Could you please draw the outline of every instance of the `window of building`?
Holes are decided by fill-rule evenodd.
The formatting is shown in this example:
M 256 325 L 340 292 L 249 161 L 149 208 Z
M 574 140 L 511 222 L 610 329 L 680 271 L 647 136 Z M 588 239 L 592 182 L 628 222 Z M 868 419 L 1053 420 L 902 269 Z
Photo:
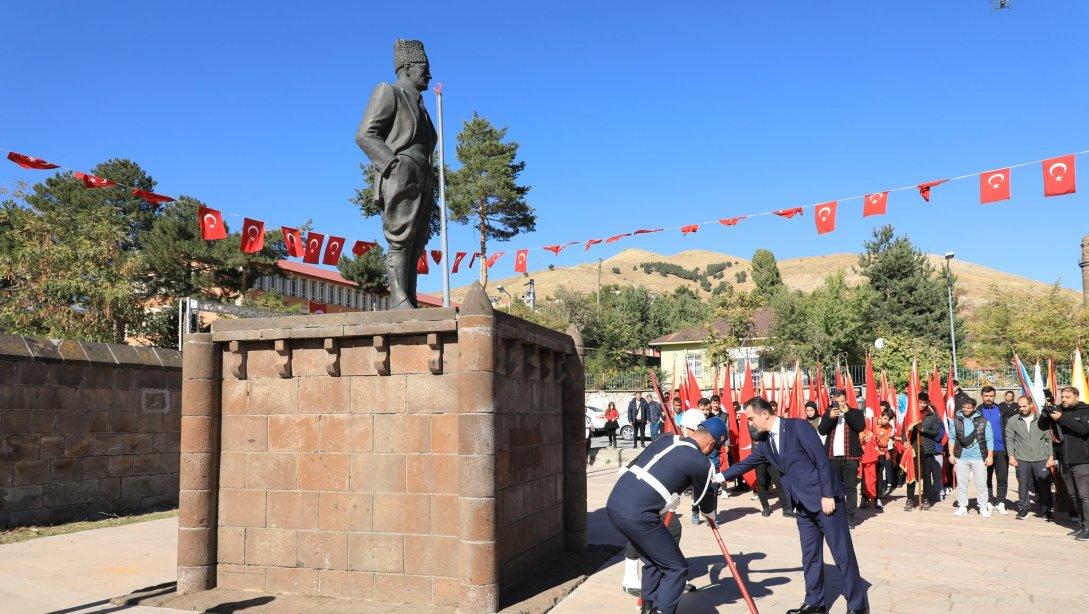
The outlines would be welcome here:
M 342 286 L 338 286 L 336 290 L 336 303 L 339 305 L 344 305 L 344 290 Z
M 312 300 L 316 298 L 316 284 L 315 280 L 308 280 L 308 290 L 306 298 Z
M 695 378 L 702 378 L 702 356 L 696 354 L 686 355 L 686 359 L 688 366 Z

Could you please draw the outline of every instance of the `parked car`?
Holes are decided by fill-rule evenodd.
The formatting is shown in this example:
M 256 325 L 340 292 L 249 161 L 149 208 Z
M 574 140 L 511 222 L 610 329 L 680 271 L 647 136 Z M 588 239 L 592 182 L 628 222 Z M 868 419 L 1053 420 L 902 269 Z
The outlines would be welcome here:
M 593 431 L 593 436 L 600 436 L 605 434 L 605 428 L 604 409 L 586 405 L 586 416 L 588 423 L 592 425 Z M 626 410 L 617 412 L 620 414 L 617 421 L 619 425 L 618 436 L 622 439 L 630 441 L 634 439 L 634 428 L 628 421 Z

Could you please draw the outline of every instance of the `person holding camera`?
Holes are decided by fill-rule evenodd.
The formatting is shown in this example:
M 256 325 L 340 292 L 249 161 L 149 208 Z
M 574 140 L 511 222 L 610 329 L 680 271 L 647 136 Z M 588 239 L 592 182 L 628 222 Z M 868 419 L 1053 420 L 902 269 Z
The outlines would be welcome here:
M 1089 405 L 1079 400 L 1079 391 L 1073 387 L 1066 387 L 1061 391 L 1059 408 L 1046 408 L 1040 419 L 1040 427 L 1051 430 L 1059 440 L 1058 447 L 1062 448 L 1061 477 L 1073 500 L 1075 509 L 1080 519 L 1080 526 L 1070 533 L 1079 541 L 1089 541 L 1089 519 L 1086 514 L 1089 513 Z
M 862 411 L 849 405 L 848 400 L 849 396 L 847 390 L 838 390 L 835 396 L 835 400 L 821 419 L 817 430 L 820 435 L 825 436 L 825 446 L 833 473 L 843 486 L 845 493 L 845 510 L 849 528 L 854 529 L 858 495 L 858 472 L 862 451 L 860 433 L 866 429 L 865 417 Z

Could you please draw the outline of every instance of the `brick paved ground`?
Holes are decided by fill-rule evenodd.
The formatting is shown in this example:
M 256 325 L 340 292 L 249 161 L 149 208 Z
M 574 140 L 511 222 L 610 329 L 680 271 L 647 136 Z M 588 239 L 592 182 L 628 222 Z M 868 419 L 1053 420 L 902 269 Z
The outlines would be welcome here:
M 1089 543 L 1074 543 L 1063 524 L 1049 524 L 1034 516 L 1016 522 L 1013 514 L 985 519 L 973 511 L 968 517 L 954 517 L 951 498 L 929 511 L 903 512 L 903 488 L 885 513 L 875 516 L 869 511 L 859 510 L 861 523 L 853 535 L 863 577 L 870 583 L 871 610 L 876 613 L 983 612 L 1040 612 L 1083 611 L 1089 601 L 1089 582 L 1085 581 Z M 794 522 L 776 513 L 770 518 L 760 517 L 758 503 L 745 494 L 719 500 L 725 540 L 762 612 L 779 614 L 801 602 L 804 593 L 798 536 Z M 680 612 L 747 612 L 707 526 L 693 527 L 682 502 L 683 524 L 682 549 L 692 565 L 693 582 L 700 590 L 683 598 Z M 557 614 L 584 613 L 634 612 L 634 599 L 621 593 L 622 558 L 617 558 L 579 587 L 554 610 Z M 591 471 L 588 477 L 589 543 L 622 543 L 622 539 L 604 516 L 604 505 L 616 477 L 615 469 Z M 826 580 L 838 586 L 838 574 L 826 550 Z M 832 612 L 846 611 L 842 596 L 834 603 Z

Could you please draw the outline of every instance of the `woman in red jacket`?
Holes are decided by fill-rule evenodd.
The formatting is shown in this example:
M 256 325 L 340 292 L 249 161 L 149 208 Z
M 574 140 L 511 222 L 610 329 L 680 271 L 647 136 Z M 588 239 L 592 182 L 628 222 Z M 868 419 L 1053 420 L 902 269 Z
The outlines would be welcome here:
M 619 426 L 618 422 L 619 414 L 613 402 L 610 401 L 604 414 L 605 424 L 605 429 L 608 437 L 609 447 L 617 448 L 617 437 L 616 433 Z

